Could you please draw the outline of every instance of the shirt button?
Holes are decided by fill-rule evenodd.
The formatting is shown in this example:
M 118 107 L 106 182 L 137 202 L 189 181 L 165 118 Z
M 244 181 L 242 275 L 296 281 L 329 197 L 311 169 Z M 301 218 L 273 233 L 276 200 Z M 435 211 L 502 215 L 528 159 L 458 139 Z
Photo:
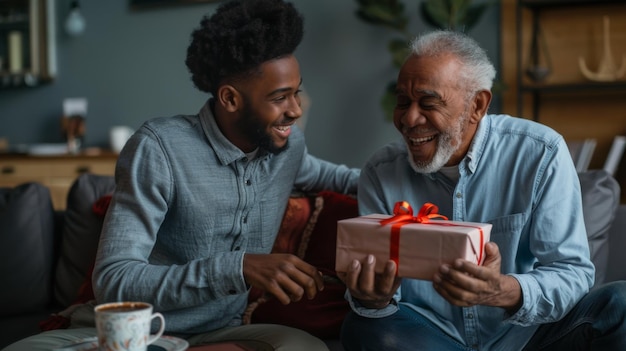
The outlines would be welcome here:
M 456 195 L 457 198 L 461 198 L 462 196 L 463 195 L 459 192 L 457 192 Z
M 251 182 L 249 179 L 245 181 L 245 184 L 249 186 L 250 184 L 251 186 Z
M 244 223 L 247 223 L 247 216 L 244 216 L 242 219 L 243 224 Z
M 473 319 L 473 314 L 468 314 L 467 317 L 469 319 Z
M 233 250 L 238 251 L 241 249 L 238 245 L 236 248 L 235 246 L 235 249 Z
M 231 295 L 235 295 L 236 294 L 236 290 L 232 289 L 231 289 L 227 292 Z

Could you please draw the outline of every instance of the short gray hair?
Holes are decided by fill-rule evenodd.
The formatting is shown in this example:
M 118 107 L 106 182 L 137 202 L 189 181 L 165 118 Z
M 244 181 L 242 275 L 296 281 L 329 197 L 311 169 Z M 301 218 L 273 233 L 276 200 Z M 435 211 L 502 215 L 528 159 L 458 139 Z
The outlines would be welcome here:
M 488 57 L 484 49 L 472 38 L 460 32 L 448 30 L 437 30 L 417 37 L 410 43 L 410 52 L 409 56 L 432 56 L 436 57 L 446 54 L 451 54 L 457 57 L 464 66 L 463 75 L 467 88 L 475 92 L 481 90 L 491 90 L 496 73 L 495 69 Z

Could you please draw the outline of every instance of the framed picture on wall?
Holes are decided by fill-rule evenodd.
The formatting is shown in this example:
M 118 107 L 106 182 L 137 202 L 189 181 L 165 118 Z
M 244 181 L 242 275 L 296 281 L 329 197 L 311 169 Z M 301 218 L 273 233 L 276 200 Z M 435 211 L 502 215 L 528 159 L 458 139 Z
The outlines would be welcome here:
M 132 9 L 142 9 L 167 6 L 180 5 L 196 4 L 205 3 L 213 3 L 221 0 L 129 0 Z

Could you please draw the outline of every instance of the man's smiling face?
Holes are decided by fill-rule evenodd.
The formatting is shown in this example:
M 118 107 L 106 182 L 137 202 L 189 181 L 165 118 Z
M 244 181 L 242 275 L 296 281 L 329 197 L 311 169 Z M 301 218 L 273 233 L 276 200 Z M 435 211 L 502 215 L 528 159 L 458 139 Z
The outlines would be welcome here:
M 467 151 L 477 125 L 471 122 L 471 101 L 472 97 L 464 87 L 460 76 L 462 65 L 451 55 L 440 57 L 424 57 L 412 56 L 407 59 L 400 72 L 397 84 L 397 102 L 394 112 L 394 124 L 403 136 L 411 156 L 412 165 L 418 172 L 429 173 L 438 171 L 441 167 L 458 164 Z
M 291 132 L 291 127 L 302 114 L 301 103 L 299 95 L 300 91 L 301 79 L 298 62 L 294 56 L 290 55 L 263 63 L 260 67 L 260 73 L 253 76 L 241 84 L 237 84 L 237 88 L 243 99 L 243 107 L 240 112 L 239 118 L 236 124 L 238 140 L 232 142 L 244 151 L 248 152 L 260 147 L 264 148 L 273 153 L 278 153 L 286 147 L 288 138 Z

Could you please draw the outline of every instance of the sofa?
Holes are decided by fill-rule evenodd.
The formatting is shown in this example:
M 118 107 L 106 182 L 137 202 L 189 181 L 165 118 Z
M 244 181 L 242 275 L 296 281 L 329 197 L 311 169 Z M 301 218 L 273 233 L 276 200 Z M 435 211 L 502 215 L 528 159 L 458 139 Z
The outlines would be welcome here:
M 48 189 L 38 183 L 28 183 L 12 188 L 0 188 L 0 283 L 3 288 L 0 293 L 0 349 L 15 341 L 37 333 L 42 329 L 66 328 L 72 319 L 72 307 L 87 303 L 94 297 L 89 280 L 104 214 L 114 187 L 114 177 L 82 174 L 73 184 L 68 194 L 67 207 L 63 212 L 53 210 Z M 326 288 L 314 299 L 283 305 L 255 289 L 250 292 L 249 305 L 244 315 L 244 323 L 282 323 L 306 330 L 326 341 L 331 350 L 342 350 L 338 338 L 340 325 L 349 308 L 343 297 L 345 287 L 337 280 L 334 269 L 336 230 L 336 220 L 357 216 L 357 203 L 354 197 L 325 191 L 315 194 L 293 194 L 289 201 L 273 251 L 293 253 L 317 267 L 326 277 Z M 626 205 L 620 205 L 620 188 L 614 178 L 602 169 L 579 173 L 582 188 L 584 220 L 587 228 L 592 257 L 597 269 L 596 284 L 626 278 L 625 262 L 626 240 Z

